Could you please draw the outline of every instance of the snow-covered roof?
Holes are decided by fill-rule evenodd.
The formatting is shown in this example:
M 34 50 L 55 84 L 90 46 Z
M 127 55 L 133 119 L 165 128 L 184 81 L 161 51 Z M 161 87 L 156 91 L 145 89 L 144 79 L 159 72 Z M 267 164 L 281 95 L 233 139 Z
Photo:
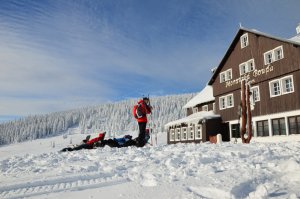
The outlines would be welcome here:
M 198 112 L 181 119 L 167 123 L 165 126 L 166 127 L 177 125 L 179 125 L 183 123 L 197 123 L 200 121 L 198 120 L 206 119 L 210 119 L 220 117 L 220 115 L 216 115 L 213 111 L 202 111 Z
M 201 104 L 207 102 L 214 101 L 215 99 L 213 95 L 213 90 L 212 86 L 208 85 L 204 88 L 204 89 L 189 101 L 188 101 L 186 105 L 183 106 L 183 108 L 190 108 L 195 106 L 199 104 Z
M 295 36 L 289 39 L 289 40 L 300 43 L 300 35 L 299 34 Z

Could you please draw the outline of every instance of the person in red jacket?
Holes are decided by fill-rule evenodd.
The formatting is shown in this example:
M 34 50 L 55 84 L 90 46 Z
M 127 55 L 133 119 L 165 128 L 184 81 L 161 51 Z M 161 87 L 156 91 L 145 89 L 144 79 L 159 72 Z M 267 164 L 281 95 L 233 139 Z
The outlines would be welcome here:
M 102 141 L 104 139 L 106 132 L 102 132 L 104 133 L 99 133 L 98 137 L 96 137 L 90 140 L 88 135 L 85 141 L 84 139 L 80 145 L 76 145 L 72 147 L 68 147 L 61 150 L 61 152 L 71 151 L 85 149 L 93 149 L 95 145 L 96 144 L 100 141 Z
M 136 109 L 136 113 L 137 117 L 136 117 L 139 127 L 139 133 L 137 141 L 138 142 L 137 145 L 138 147 L 142 147 L 146 144 L 145 142 L 146 126 L 148 121 L 147 118 L 147 114 L 151 114 L 152 108 L 151 104 L 150 106 L 150 102 L 149 98 L 145 97 L 139 101 Z

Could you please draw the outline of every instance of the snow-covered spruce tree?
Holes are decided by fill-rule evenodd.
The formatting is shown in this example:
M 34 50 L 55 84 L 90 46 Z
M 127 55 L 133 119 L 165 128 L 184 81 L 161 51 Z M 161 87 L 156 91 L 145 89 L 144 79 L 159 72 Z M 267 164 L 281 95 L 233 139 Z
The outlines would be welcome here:
M 132 109 L 139 99 L 130 99 L 119 102 L 104 104 L 67 111 L 51 113 L 43 115 L 39 115 L 29 116 L 18 120 L 0 124 L 0 145 L 31 140 L 68 133 L 68 129 L 76 127 L 80 128 L 82 133 L 89 133 L 97 131 L 95 130 L 105 131 L 113 135 L 121 134 L 127 131 L 137 131 L 138 127 L 136 122 L 132 114 Z M 156 127 L 155 131 L 163 131 L 164 124 L 185 116 L 185 111 L 181 108 L 196 94 L 184 94 L 180 95 L 173 95 L 151 98 L 151 105 L 154 107 L 153 112 L 149 119 L 150 124 Z

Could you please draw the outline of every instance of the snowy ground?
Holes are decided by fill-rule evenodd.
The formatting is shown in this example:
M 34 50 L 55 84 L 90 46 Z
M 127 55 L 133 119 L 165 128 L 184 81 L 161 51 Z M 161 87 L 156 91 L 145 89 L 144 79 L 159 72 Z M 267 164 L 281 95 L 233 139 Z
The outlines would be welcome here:
M 46 198 L 50 199 L 63 198 L 77 199 L 88 198 L 126 198 L 130 199 L 151 198 L 230 198 L 300 198 L 300 136 L 295 136 L 253 139 L 252 144 L 231 143 L 211 144 L 207 143 L 197 144 L 186 144 L 166 145 L 166 134 L 158 134 L 158 145 L 141 148 L 130 147 L 126 148 L 102 148 L 62 153 L 56 152 L 71 143 L 78 143 L 85 137 L 75 129 L 66 139 L 62 136 L 0 147 L 0 198 Z

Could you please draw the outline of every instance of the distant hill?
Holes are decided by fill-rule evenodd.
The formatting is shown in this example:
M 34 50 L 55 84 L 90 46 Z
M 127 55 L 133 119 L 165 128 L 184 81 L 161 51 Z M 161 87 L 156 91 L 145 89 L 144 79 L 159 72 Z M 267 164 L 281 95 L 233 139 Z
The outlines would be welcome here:
M 82 133 L 87 132 L 92 132 L 97 129 L 98 130 L 105 131 L 109 133 L 116 133 L 116 135 L 121 134 L 126 131 L 134 131 L 138 129 L 137 123 L 136 122 L 132 115 L 132 108 L 137 101 L 135 98 L 114 103 L 105 104 L 72 110 L 68 111 L 58 112 L 42 115 L 29 116 L 18 120 L 0 124 L 0 145 L 8 144 L 16 142 L 20 142 L 28 140 L 32 140 L 67 133 L 69 128 L 74 127 L 80 128 Z M 164 131 L 164 124 L 185 116 L 185 111 L 181 108 L 196 94 L 183 94 L 179 95 L 173 95 L 151 98 L 151 104 L 154 108 L 153 113 L 149 119 L 152 126 L 154 126 L 156 131 Z

